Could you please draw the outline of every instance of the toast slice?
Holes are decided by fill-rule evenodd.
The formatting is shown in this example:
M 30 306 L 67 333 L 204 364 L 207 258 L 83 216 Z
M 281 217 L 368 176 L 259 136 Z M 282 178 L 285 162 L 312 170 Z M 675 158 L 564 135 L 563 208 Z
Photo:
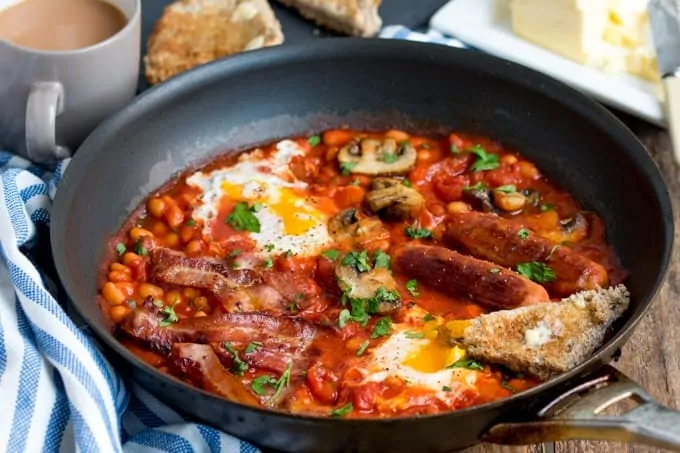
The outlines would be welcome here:
M 145 65 L 145 74 L 150 83 L 155 84 L 184 71 L 213 60 L 245 51 L 280 44 L 284 41 L 282 29 L 270 6 L 266 0 L 180 0 L 167 6 L 156 24 L 147 44 L 147 53 L 144 59 Z
M 283 5 L 294 8 L 304 17 L 315 22 L 319 25 L 344 34 L 360 37 L 374 37 L 378 32 L 383 23 L 377 11 L 382 0 L 278 0 Z
M 495 312 L 475 318 L 465 330 L 463 340 L 467 348 L 468 355 L 481 361 L 503 365 L 516 372 L 529 374 L 541 380 L 546 380 L 572 369 L 586 360 L 600 347 L 610 327 L 629 307 L 629 294 L 625 286 L 619 285 L 611 288 L 579 292 L 556 303 L 547 303 Z

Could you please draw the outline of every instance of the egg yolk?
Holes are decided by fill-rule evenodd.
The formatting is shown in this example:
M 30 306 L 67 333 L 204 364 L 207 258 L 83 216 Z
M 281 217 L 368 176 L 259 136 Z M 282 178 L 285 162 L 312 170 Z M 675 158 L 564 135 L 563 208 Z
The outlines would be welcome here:
M 452 347 L 437 339 L 437 323 L 428 321 L 422 329 L 422 333 L 424 338 L 428 339 L 428 342 L 417 349 L 409 353 L 404 360 L 403 365 L 408 366 L 418 371 L 430 373 L 440 371 L 455 362 L 461 359 L 465 356 L 465 349 L 456 346 Z
M 320 223 L 325 223 L 326 216 L 321 212 L 309 206 L 309 203 L 315 203 L 310 199 L 306 199 L 294 193 L 294 191 L 288 188 L 282 187 L 275 188 L 277 197 L 266 196 L 271 189 L 262 191 L 263 196 L 257 197 L 245 197 L 243 193 L 243 187 L 239 185 L 234 185 L 226 182 L 221 185 L 223 193 L 229 198 L 238 201 L 246 201 L 252 203 L 258 202 L 262 203 L 282 221 L 285 234 L 290 235 L 302 235 Z

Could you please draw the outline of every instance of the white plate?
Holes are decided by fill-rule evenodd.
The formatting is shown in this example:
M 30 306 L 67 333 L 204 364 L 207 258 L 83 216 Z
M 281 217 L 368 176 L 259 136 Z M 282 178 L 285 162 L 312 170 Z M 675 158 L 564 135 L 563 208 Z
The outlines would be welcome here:
M 623 74 L 609 74 L 572 61 L 531 43 L 514 34 L 511 28 L 509 5 L 509 0 L 452 0 L 435 14 L 431 20 L 430 26 L 436 30 L 459 39 L 472 47 L 523 65 L 544 73 L 562 81 L 580 90 L 606 104 L 664 127 L 665 121 L 662 102 L 663 94 L 660 84 L 649 82 L 640 78 Z

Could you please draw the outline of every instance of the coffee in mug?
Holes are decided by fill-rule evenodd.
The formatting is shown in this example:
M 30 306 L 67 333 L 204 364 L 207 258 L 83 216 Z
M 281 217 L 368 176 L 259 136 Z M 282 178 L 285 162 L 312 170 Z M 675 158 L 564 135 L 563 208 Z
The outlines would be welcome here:
M 135 96 L 139 73 L 141 38 L 141 0 L 0 0 L 0 148 L 11 151 L 37 162 L 50 162 L 70 156 L 91 131 L 107 117 L 121 108 Z
M 73 50 L 90 46 L 110 38 L 120 31 L 127 23 L 126 17 L 116 6 L 101 0 L 24 0 L 0 11 L 0 39 L 5 39 L 14 44 L 35 49 L 53 51 Z

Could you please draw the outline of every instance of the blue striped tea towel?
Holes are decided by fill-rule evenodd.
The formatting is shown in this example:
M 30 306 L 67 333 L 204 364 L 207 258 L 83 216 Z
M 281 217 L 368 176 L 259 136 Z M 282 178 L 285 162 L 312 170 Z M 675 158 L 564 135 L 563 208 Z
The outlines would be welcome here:
M 61 178 L 69 163 L 69 158 L 50 168 L 34 165 L 7 152 L 0 151 L 0 400 L 0 451 L 10 453 L 33 452 L 150 452 L 203 452 L 254 453 L 260 451 L 249 444 L 205 425 L 190 423 L 133 382 L 123 382 L 95 345 L 86 328 L 75 325 L 55 298 L 54 284 L 36 265 L 37 260 L 31 259 L 36 248 L 49 246 L 46 230 L 49 225 L 51 203 Z M 388 26 L 380 33 L 382 38 L 404 39 L 463 47 L 463 43 L 434 32 L 415 33 L 401 26 Z

